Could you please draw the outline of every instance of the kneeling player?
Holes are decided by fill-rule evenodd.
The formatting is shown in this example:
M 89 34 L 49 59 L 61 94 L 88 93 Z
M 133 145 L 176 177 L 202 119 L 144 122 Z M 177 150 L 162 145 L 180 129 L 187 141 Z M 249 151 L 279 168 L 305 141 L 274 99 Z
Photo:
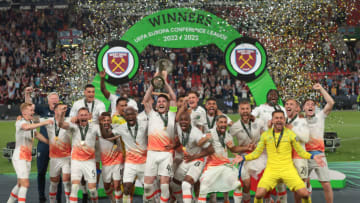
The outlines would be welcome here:
M 33 104 L 23 103 L 20 108 L 22 115 L 22 119 L 17 121 L 15 125 L 16 127 L 16 143 L 14 152 L 12 158 L 12 163 L 16 173 L 17 177 L 17 183 L 12 190 L 9 198 L 7 203 L 12 203 L 16 201 L 16 199 L 20 202 L 26 202 L 26 195 L 29 185 L 29 176 L 31 168 L 32 152 L 32 146 L 34 138 L 35 137 L 46 144 L 49 141 L 38 132 L 36 132 L 36 128 L 52 123 L 52 121 L 50 120 L 45 121 L 35 124 L 32 121 L 34 113 L 34 108 Z
M 120 203 L 122 198 L 121 183 L 121 172 L 123 169 L 123 155 L 124 155 L 121 142 L 118 138 L 111 141 L 107 140 L 109 138 L 113 136 L 111 128 L 111 115 L 107 112 L 102 112 L 100 119 L 100 127 L 102 136 L 99 140 L 101 156 L 102 166 L 102 175 L 104 184 L 104 188 L 106 193 L 111 200 L 117 202 L 115 203 Z M 111 185 L 113 179 L 113 186 L 115 190 L 115 198 L 113 195 L 113 191 Z
M 60 127 L 71 130 L 72 136 L 71 166 L 71 177 L 72 185 L 70 197 L 70 202 L 74 203 L 78 202 L 77 194 L 80 186 L 80 182 L 83 175 L 88 184 L 89 189 L 92 202 L 98 202 L 98 196 L 96 188 L 96 174 L 95 151 L 95 147 L 96 137 L 101 135 L 99 125 L 92 122 L 90 124 L 88 121 L 90 117 L 89 110 L 85 107 L 78 109 L 77 118 L 78 123 L 76 124 L 65 122 L 63 122 L 63 115 L 60 123 Z
M 199 178 L 202 172 L 204 165 L 204 156 L 215 152 L 208 142 L 201 147 L 201 143 L 202 133 L 197 127 L 190 125 L 190 116 L 187 112 L 183 112 L 179 118 L 179 123 L 177 126 L 178 137 L 175 138 L 176 142 L 176 147 L 178 145 L 182 145 L 184 156 L 184 160 L 180 164 L 175 172 L 173 180 L 171 186 L 173 192 L 178 202 L 181 202 L 181 200 L 186 203 L 191 203 L 192 199 L 192 187 Z M 207 148 L 203 151 L 202 148 Z M 182 199 L 181 196 L 181 190 L 182 192 Z

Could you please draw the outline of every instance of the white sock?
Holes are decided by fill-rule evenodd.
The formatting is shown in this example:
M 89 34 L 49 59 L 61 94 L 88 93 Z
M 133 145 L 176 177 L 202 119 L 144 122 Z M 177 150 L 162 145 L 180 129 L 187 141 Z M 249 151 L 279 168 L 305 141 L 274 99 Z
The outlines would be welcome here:
M 156 193 L 154 186 L 153 188 L 153 184 L 146 184 L 145 182 L 144 187 L 144 193 L 146 200 L 146 202 L 150 202 L 155 199 L 154 197 L 155 195 L 155 191 Z
M 91 202 L 96 203 L 98 203 L 98 193 L 96 189 L 97 188 L 91 188 L 93 189 L 89 189 L 91 200 Z
M 241 203 L 241 202 L 243 198 L 243 196 L 241 188 L 240 189 L 239 187 L 235 189 L 233 195 L 234 203 Z
M 49 193 L 49 197 L 50 203 L 55 203 L 56 201 L 56 197 L 58 186 L 58 182 L 56 182 L 50 181 Z
M 19 188 L 17 184 L 13 187 L 13 188 L 10 195 L 8 200 L 7 203 L 15 203 L 15 202 L 18 198 L 18 196 Z
M 206 198 L 207 194 L 199 194 L 199 197 L 197 202 L 200 203 L 206 203 Z
M 170 185 L 172 193 L 172 195 L 176 198 L 177 202 L 182 202 L 182 192 L 183 192 L 181 187 L 182 186 L 178 184 L 173 181 L 171 181 Z
M 77 197 L 80 185 L 78 184 L 72 184 L 71 189 L 71 193 L 69 198 L 70 202 L 71 203 L 77 203 L 78 201 L 78 195 Z
M 191 203 L 192 201 L 192 193 L 191 188 L 192 190 L 192 185 L 188 182 L 187 181 L 183 181 L 182 184 L 182 189 L 183 195 L 182 193 L 183 197 L 182 195 L 183 201 L 185 203 Z
M 243 192 L 243 203 L 250 203 L 251 198 L 250 193 L 247 193 Z
M 169 189 L 169 184 L 161 184 L 160 187 L 161 191 L 160 202 L 163 203 L 163 202 L 166 203 L 169 201 L 170 194 Z
M 121 188 L 119 191 L 115 190 L 115 202 L 117 203 L 121 203 L 122 197 L 123 199 L 123 194 L 121 190 Z
M 123 203 L 131 203 L 131 195 L 127 195 L 123 194 Z M 143 197 L 144 199 L 144 196 Z
M 70 181 L 63 181 L 64 189 L 65 196 L 66 200 L 66 203 L 69 203 L 69 199 L 71 190 L 71 185 Z
M 18 193 L 18 201 L 19 203 L 22 202 L 26 202 L 26 196 L 28 188 L 26 187 L 20 187 Z

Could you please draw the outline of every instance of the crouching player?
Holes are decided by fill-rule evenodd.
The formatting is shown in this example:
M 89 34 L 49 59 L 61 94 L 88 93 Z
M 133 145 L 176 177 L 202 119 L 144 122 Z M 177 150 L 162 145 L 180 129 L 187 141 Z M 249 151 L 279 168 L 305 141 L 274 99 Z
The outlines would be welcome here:
M 104 184 L 104 188 L 107 195 L 111 200 L 117 202 L 115 203 L 120 203 L 122 198 L 121 184 L 122 174 L 124 159 L 124 155 L 122 145 L 120 139 L 106 140 L 112 137 L 114 137 L 112 132 L 111 125 L 111 115 L 107 112 L 103 112 L 99 118 L 100 123 L 101 135 L 99 139 L 101 157 L 102 167 L 102 175 Z M 112 180 L 113 181 L 113 185 L 115 192 L 115 197 L 113 194 L 113 189 L 111 185 Z
M 228 148 L 231 152 L 235 152 L 237 153 L 248 150 L 253 150 L 253 144 L 245 147 L 238 146 L 234 146 L 232 136 L 226 132 L 227 124 L 227 118 L 223 115 L 217 116 L 216 127 L 210 130 L 210 136 L 205 136 L 208 138 L 214 149 L 213 153 L 208 156 L 207 161 L 205 165 L 204 171 L 200 178 L 200 194 L 198 200 L 199 203 L 205 203 L 207 193 L 216 192 L 228 192 L 235 189 L 240 193 L 241 184 L 237 177 L 238 177 L 238 169 L 229 165 L 230 161 L 228 157 Z
M 49 195 L 50 203 L 55 203 L 57 194 L 59 179 L 62 171 L 62 176 L 64 187 L 66 202 L 69 202 L 70 190 L 71 190 L 70 175 L 71 148 L 71 141 L 69 133 L 64 129 L 60 128 L 59 123 L 60 123 L 62 114 L 66 112 L 67 106 L 63 104 L 56 104 L 54 108 L 55 117 L 50 119 L 54 122 L 46 126 L 48 134 L 49 140 L 49 146 L 50 168 L 50 182 Z
M 98 201 L 98 196 L 96 188 L 96 174 L 95 151 L 95 147 L 96 137 L 101 135 L 99 125 L 93 122 L 89 123 L 90 114 L 88 108 L 82 107 L 78 110 L 77 117 L 77 124 L 69 123 L 64 121 L 64 113 L 62 114 L 62 118 L 60 122 L 60 127 L 65 129 L 69 129 L 72 135 L 71 167 L 71 180 L 72 184 L 70 198 L 70 203 L 77 203 L 78 199 L 77 197 L 81 179 L 83 175 L 88 184 L 89 189 L 92 202 L 97 203 Z
M 116 137 L 121 137 L 124 143 L 126 151 L 125 165 L 124 169 L 123 180 L 124 191 L 123 202 L 128 203 L 132 202 L 131 199 L 131 195 L 136 177 L 144 184 L 144 175 L 145 167 L 147 152 L 147 121 L 141 120 L 137 120 L 137 115 L 136 110 L 132 107 L 126 107 L 124 111 L 125 115 L 126 123 L 121 125 L 114 125 L 113 133 L 117 135 Z M 143 198 L 144 203 L 146 198 Z
M 296 140 L 296 136 L 294 132 L 285 127 L 285 116 L 283 111 L 279 110 L 275 110 L 272 114 L 272 123 L 274 127 L 264 132 L 261 137 L 256 149 L 251 153 L 245 156 L 236 156 L 232 163 L 239 163 L 244 160 L 253 160 L 258 158 L 265 148 L 268 156 L 266 168 L 257 188 L 254 203 L 263 202 L 262 199 L 268 191 L 272 190 L 281 180 L 288 186 L 290 190 L 295 191 L 299 197 L 303 198 L 302 201 L 306 203 L 308 202 L 309 193 L 305 186 L 304 182 L 300 177 L 292 161 L 292 149 L 294 148 L 301 157 L 307 159 L 314 159 L 320 166 L 325 163 L 322 161 L 323 155 L 312 155 L 304 150 Z
M 29 175 L 31 168 L 32 152 L 32 148 L 34 137 L 35 137 L 41 141 L 48 144 L 48 140 L 44 137 L 38 132 L 36 132 L 36 128 L 52 123 L 54 121 L 49 120 L 38 123 L 33 123 L 34 108 L 33 104 L 27 103 L 22 103 L 20 108 L 22 115 L 22 119 L 16 121 L 16 143 L 14 152 L 12 158 L 12 163 L 16 173 L 17 177 L 17 183 L 12 190 L 9 198 L 7 202 L 12 203 L 16 201 L 21 202 L 26 202 L 26 196 L 29 185 Z
M 173 180 L 171 184 L 172 192 L 174 193 L 177 200 L 179 202 L 190 203 L 192 202 L 192 187 L 198 180 L 202 172 L 204 165 L 204 157 L 214 152 L 214 150 L 211 145 L 207 142 L 204 144 L 202 141 L 202 134 L 201 130 L 196 127 L 191 125 L 190 115 L 185 111 L 180 115 L 179 120 L 179 124 L 177 125 L 177 129 L 178 137 L 175 138 L 175 148 L 181 145 L 183 150 L 184 156 L 184 160 L 180 164 L 175 172 Z

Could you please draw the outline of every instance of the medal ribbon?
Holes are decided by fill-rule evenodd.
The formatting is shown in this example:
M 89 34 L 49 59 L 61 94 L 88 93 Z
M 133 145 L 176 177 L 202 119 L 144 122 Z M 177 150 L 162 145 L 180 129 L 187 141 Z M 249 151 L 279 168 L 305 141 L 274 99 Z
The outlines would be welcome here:
M 296 114 L 294 118 L 292 118 L 289 122 L 287 118 L 286 123 L 287 124 L 292 124 L 292 123 L 297 117 L 297 116 Z
M 31 138 L 34 139 L 34 133 L 32 128 L 31 133 Z M 30 124 L 33 124 L 32 120 L 30 120 Z
M 93 113 L 94 105 L 94 103 L 96 102 L 92 101 L 91 110 L 89 108 L 90 113 Z M 84 103 L 86 107 L 87 109 L 88 107 L 86 100 L 87 99 L 84 99 Z
M 135 136 L 133 133 L 128 123 L 127 122 L 128 129 L 130 133 L 131 137 L 133 137 L 136 143 L 136 139 L 138 131 L 138 124 L 136 121 L 135 128 Z
M 273 129 L 273 137 L 276 149 L 277 149 L 279 145 L 283 135 L 284 131 L 284 130 L 283 128 L 278 139 L 278 142 L 276 143 L 275 133 Z
M 191 124 L 189 128 L 187 133 L 186 131 L 184 135 L 184 132 L 182 132 L 182 144 L 185 148 L 187 144 L 188 143 L 191 130 Z
M 217 115 L 216 117 L 215 115 L 212 122 L 210 125 L 210 121 L 207 115 L 206 114 L 207 124 L 209 129 L 212 129 L 215 123 Z
M 58 129 L 57 127 L 57 123 L 55 118 L 54 119 L 55 134 L 55 137 L 58 137 L 60 130 L 60 126 Z
M 246 128 L 245 124 L 241 121 L 242 126 L 249 138 L 252 139 L 251 130 L 251 121 L 249 121 L 249 129 Z
M 84 141 L 87 133 L 88 131 L 89 126 L 87 123 L 87 126 L 85 128 L 85 132 L 82 131 L 83 129 L 80 125 L 79 128 L 81 135 L 81 141 Z
M 165 114 L 165 119 L 162 114 L 159 113 L 159 114 L 161 118 L 164 123 L 164 127 L 166 128 L 168 124 L 168 113 Z
M 225 136 L 221 136 L 221 133 L 220 136 L 218 131 L 216 131 L 219 138 L 219 140 L 223 148 L 225 149 Z

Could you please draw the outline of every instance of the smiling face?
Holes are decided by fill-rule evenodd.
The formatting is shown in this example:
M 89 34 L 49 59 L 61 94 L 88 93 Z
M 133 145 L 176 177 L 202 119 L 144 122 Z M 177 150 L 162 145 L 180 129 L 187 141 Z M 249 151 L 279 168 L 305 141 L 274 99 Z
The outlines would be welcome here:
M 276 105 L 278 101 L 279 98 L 276 90 L 271 90 L 268 92 L 267 99 L 267 103 L 272 106 Z
M 206 103 L 205 107 L 207 111 L 207 112 L 210 116 L 214 116 L 216 113 L 218 108 L 217 105 L 216 101 L 212 100 L 208 100 Z
M 183 132 L 187 132 L 190 126 L 191 121 L 190 116 L 189 114 L 185 112 L 184 114 L 183 112 L 180 116 L 179 120 L 179 124 L 181 128 L 181 129 Z
M 129 125 L 130 126 L 134 126 L 136 123 L 137 119 L 136 115 L 136 111 L 135 109 L 131 107 L 127 107 L 126 109 L 125 107 L 124 114 L 125 112 L 124 117 L 125 119 Z
M 312 100 L 307 100 L 304 105 L 303 109 L 305 113 L 306 116 L 309 117 L 313 116 L 315 113 L 315 102 Z
M 221 133 L 222 134 L 224 134 L 226 132 L 227 126 L 227 119 L 226 117 L 222 117 L 218 119 L 216 123 L 217 129 L 217 131 Z
M 247 122 L 249 121 L 251 113 L 251 105 L 248 103 L 243 103 L 245 104 L 241 104 L 240 103 L 239 108 L 238 110 L 241 117 L 241 120 Z
M 164 113 L 168 110 L 169 104 L 168 100 L 163 97 L 158 97 L 157 101 L 156 106 L 157 111 L 162 114 L 163 113 Z
M 86 109 L 80 109 L 78 112 L 77 116 L 79 124 L 82 126 L 86 126 L 88 123 L 89 115 L 89 111 Z
M 298 112 L 298 107 L 299 107 L 296 101 L 292 99 L 288 99 L 290 100 L 287 100 L 285 104 L 285 108 L 287 115 L 289 118 L 293 118 Z
M 25 107 L 22 111 L 22 115 L 25 119 L 26 120 L 33 120 L 33 115 L 35 114 L 35 110 L 34 105 L 29 105 Z
M 93 102 L 95 97 L 95 88 L 91 87 L 87 87 L 84 91 L 84 94 L 87 102 Z
M 274 127 L 274 131 L 276 132 L 280 132 L 284 127 L 285 125 L 285 116 L 283 112 L 274 112 L 272 118 L 272 123 Z
M 189 93 L 188 96 L 188 105 L 189 103 L 190 108 L 195 109 L 198 105 L 198 103 L 199 99 L 195 93 Z

